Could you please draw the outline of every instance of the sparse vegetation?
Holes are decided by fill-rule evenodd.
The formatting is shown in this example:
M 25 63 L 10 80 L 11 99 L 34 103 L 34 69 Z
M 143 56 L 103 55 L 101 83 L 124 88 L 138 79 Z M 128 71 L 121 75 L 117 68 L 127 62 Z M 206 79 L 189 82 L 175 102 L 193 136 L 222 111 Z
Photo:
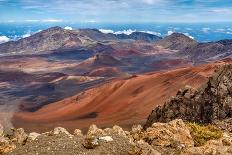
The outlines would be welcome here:
M 190 131 L 194 141 L 194 145 L 196 146 L 200 146 L 204 145 L 207 141 L 221 138 L 223 134 L 223 132 L 219 129 L 216 127 L 212 125 L 208 125 L 206 126 L 195 123 L 187 123 L 188 127 L 192 128 L 191 129 Z

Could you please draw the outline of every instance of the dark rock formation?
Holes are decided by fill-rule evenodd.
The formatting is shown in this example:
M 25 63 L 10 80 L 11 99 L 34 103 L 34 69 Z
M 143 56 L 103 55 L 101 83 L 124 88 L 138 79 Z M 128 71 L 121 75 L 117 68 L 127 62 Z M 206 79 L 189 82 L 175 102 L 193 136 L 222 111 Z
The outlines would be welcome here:
M 213 76 L 209 78 L 208 82 L 198 90 L 194 90 L 190 87 L 186 87 L 182 90 L 178 90 L 176 97 L 172 98 L 166 102 L 163 106 L 159 106 L 154 109 L 150 115 L 144 127 L 146 128 L 150 126 L 155 122 L 167 122 L 174 119 L 179 118 L 188 121 L 202 123 L 211 123 L 215 120 L 219 120 L 228 118 L 232 117 L 232 65 L 225 65 L 217 70 Z
M 138 40 L 148 42 L 154 42 L 159 40 L 163 38 L 160 37 L 155 35 L 142 32 L 134 32 L 129 35 L 124 34 L 120 34 L 116 35 L 118 37 L 116 38 L 123 39 L 127 39 Z

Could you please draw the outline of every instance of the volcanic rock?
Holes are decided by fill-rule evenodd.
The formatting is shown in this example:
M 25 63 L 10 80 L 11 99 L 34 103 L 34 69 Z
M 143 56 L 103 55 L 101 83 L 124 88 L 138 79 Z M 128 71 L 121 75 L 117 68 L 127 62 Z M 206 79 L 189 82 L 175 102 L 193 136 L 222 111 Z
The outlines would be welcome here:
M 32 141 L 36 140 L 37 137 L 41 135 L 41 134 L 34 132 L 33 132 L 29 134 L 28 137 L 29 142 L 31 140 Z
M 175 120 L 168 123 L 155 123 L 149 128 L 145 131 L 143 138 L 144 140 L 153 146 L 161 146 L 168 147 L 166 146 L 176 147 L 190 147 L 194 145 L 194 143 L 189 130 L 188 128 L 182 120 Z M 178 144 L 178 146 L 176 145 L 174 146 L 173 144 Z
M 64 128 L 60 127 L 56 127 L 55 129 L 54 127 L 53 134 L 57 135 L 63 133 L 67 135 L 72 135 Z
M 26 133 L 25 132 L 23 128 L 20 128 L 16 129 L 12 129 L 13 131 L 13 138 L 14 136 L 13 141 L 15 141 L 20 144 L 25 144 L 28 138 L 28 134 Z
M 150 126 L 155 122 L 166 122 L 170 121 L 174 119 L 180 118 L 187 121 L 203 123 L 211 123 L 215 120 L 220 120 L 232 117 L 232 65 L 226 65 L 219 68 L 212 77 L 210 77 L 206 85 L 202 86 L 201 88 L 197 90 L 187 87 L 185 89 L 178 91 L 176 97 L 172 98 L 166 102 L 163 106 L 159 106 L 155 108 L 149 116 L 147 121 L 144 127 L 146 128 Z
M 79 129 L 75 129 L 74 131 L 74 135 L 77 136 L 78 136 L 82 137 L 83 135 L 81 130 Z

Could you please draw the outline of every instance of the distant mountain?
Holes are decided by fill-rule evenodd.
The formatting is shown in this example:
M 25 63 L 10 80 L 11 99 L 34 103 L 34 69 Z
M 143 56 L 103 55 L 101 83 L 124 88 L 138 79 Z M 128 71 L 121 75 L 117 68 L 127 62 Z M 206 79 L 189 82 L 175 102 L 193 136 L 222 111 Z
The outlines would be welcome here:
M 83 37 L 81 38 L 79 34 L 77 32 L 63 29 L 60 27 L 53 27 L 35 34 L 29 37 L 21 39 L 17 41 L 11 41 L 0 45 L 0 53 L 14 53 L 12 54 L 19 53 L 17 54 L 24 53 L 31 54 L 39 52 L 54 50 L 64 47 L 68 47 L 79 46 L 82 44 Z M 84 39 L 88 40 L 88 37 Z
M 183 34 L 179 33 L 173 33 L 173 34 L 166 37 L 165 38 L 160 40 L 155 43 L 156 45 L 173 50 L 181 50 L 186 48 L 190 46 L 196 45 L 197 43 L 196 41 Z
M 120 34 L 116 35 L 118 37 L 116 38 L 123 39 L 128 39 L 137 40 L 149 42 L 153 42 L 163 39 L 160 37 L 152 34 L 141 32 L 134 32 L 129 35 L 124 34 Z
M 110 34 L 106 34 L 101 32 L 97 29 L 81 29 L 77 31 L 80 35 L 89 37 L 91 39 L 97 41 L 112 40 L 117 40 L 119 39 L 115 36 L 117 35 L 112 34 L 108 33 Z
M 123 35 L 107 34 L 103 33 L 96 29 L 90 29 L 70 30 L 66 30 L 60 27 L 53 27 L 46 30 L 44 30 L 26 38 L 23 38 L 17 41 L 11 41 L 6 43 L 0 44 L 0 54 L 32 54 L 49 51 L 63 49 L 83 48 L 84 47 L 88 49 L 91 45 L 97 44 L 101 42 L 108 41 L 121 41 L 126 39 L 137 40 L 141 40 L 150 42 L 151 41 L 155 41 L 160 39 L 160 37 L 150 34 L 139 32 L 132 33 L 131 35 Z
M 156 46 L 160 46 L 166 49 L 175 50 L 177 50 L 177 56 L 186 58 L 191 61 L 195 63 L 199 63 L 223 59 L 230 57 L 232 57 L 232 40 L 223 40 L 215 42 L 202 43 L 198 43 L 198 42 L 183 34 L 177 33 L 173 33 L 173 34 L 162 39 L 156 42 L 155 43 Z
M 194 44 L 186 48 L 181 50 L 180 53 L 181 55 L 188 56 L 190 60 L 197 61 L 205 61 L 218 60 L 230 57 L 232 57 L 232 40 L 222 40 L 217 42 L 201 43 Z
M 143 32 L 134 32 L 128 35 L 126 34 L 121 34 L 103 33 L 96 29 L 80 29 L 79 32 L 82 35 L 87 36 L 92 39 L 97 41 L 112 40 L 132 40 L 139 41 L 154 42 L 159 40 L 162 39 L 162 38 L 153 34 L 151 34 Z

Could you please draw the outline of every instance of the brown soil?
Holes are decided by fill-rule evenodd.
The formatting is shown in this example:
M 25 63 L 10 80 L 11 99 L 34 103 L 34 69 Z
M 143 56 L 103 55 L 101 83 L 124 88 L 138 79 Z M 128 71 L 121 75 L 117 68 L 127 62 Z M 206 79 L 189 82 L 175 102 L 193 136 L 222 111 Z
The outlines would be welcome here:
M 15 114 L 13 118 L 13 124 L 17 127 L 23 127 L 29 131 L 37 131 L 39 132 L 48 130 L 53 128 L 56 126 L 62 126 L 72 131 L 75 128 L 85 129 L 92 124 L 96 124 L 101 127 L 108 127 L 114 124 L 127 128 L 134 124 L 143 124 L 153 108 L 157 105 L 163 104 L 165 100 L 171 96 L 175 95 L 178 90 L 186 85 L 189 85 L 196 88 L 206 82 L 208 76 L 212 74 L 216 66 L 225 62 L 217 63 L 202 65 L 197 67 L 185 68 L 164 72 L 156 73 L 152 73 L 144 75 L 140 75 L 124 80 L 117 80 L 92 89 L 74 96 L 46 106 L 35 112 L 20 112 Z

